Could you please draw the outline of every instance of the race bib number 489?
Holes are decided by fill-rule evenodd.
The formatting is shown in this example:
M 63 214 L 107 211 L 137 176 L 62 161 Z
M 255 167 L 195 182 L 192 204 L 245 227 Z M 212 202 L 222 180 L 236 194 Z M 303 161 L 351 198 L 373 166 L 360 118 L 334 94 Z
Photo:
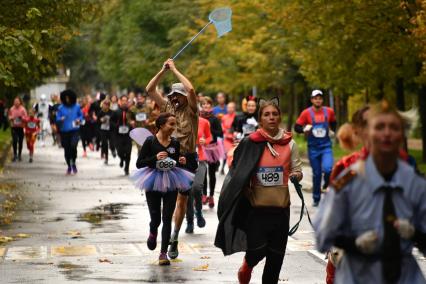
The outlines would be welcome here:
M 283 167 L 260 167 L 257 173 L 257 177 L 259 184 L 266 187 L 271 186 L 278 186 L 283 185 Z
M 170 158 L 165 158 L 167 159 L 159 160 L 156 163 L 156 168 L 159 170 L 164 171 L 168 171 L 174 169 L 176 165 L 176 161 Z

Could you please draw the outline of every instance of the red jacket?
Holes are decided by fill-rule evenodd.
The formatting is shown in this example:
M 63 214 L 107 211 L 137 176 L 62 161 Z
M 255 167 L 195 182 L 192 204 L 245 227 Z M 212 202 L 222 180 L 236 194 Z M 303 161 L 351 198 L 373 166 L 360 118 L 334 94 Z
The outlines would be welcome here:
M 206 160 L 205 155 L 203 149 L 199 143 L 200 140 L 203 136 L 205 140 L 205 144 L 210 144 L 213 138 L 210 129 L 210 124 L 208 120 L 204 118 L 200 117 L 199 116 L 198 129 L 198 134 L 197 141 L 198 151 L 199 161 L 204 161 Z

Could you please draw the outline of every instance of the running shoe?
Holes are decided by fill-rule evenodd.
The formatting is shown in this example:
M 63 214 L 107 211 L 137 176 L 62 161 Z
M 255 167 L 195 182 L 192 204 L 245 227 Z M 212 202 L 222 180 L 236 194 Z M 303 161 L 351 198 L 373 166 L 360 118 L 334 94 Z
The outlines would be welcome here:
M 67 175 L 71 175 L 72 169 L 71 171 L 71 167 L 68 167 L 66 174 Z
M 157 234 L 151 233 L 150 233 L 148 238 L 147 241 L 147 247 L 151 250 L 155 250 L 155 249 L 157 245 Z
M 122 168 L 124 164 L 124 162 L 121 158 L 120 160 L 120 164 L 118 165 Z
M 74 166 L 73 164 L 72 169 L 73 174 L 77 174 L 78 170 L 77 172 L 77 168 L 75 164 Z
M 201 211 L 195 213 L 197 220 L 197 225 L 200 229 L 201 228 L 205 227 L 206 223 L 206 222 Z
M 187 223 L 187 227 L 186 228 L 185 233 L 189 234 L 193 234 L 194 232 L 194 227 L 193 223 Z
M 177 258 L 179 254 L 178 247 L 178 240 L 174 239 L 171 239 L 169 248 L 168 253 L 169 258 L 174 259 L 176 259 Z
M 29 163 L 32 163 L 33 161 L 32 157 L 29 158 Z
M 238 279 L 240 284 L 248 284 L 250 281 L 253 268 L 249 267 L 247 263 L 244 258 L 242 266 L 239 268 L 238 273 Z
M 107 165 L 108 165 L 108 161 L 109 160 L 105 159 L 104 164 Z
M 161 252 L 159 256 L 159 265 L 162 266 L 170 265 L 170 261 L 167 256 L 167 253 L 165 252 Z
M 215 205 L 214 201 L 214 197 L 212 196 L 211 195 L 208 199 L 208 202 L 209 208 L 213 208 Z
M 93 152 L 94 151 L 94 147 L 93 143 L 89 143 L 89 145 L 88 145 L 90 150 Z
M 15 155 L 12 160 L 12 162 L 16 162 L 17 161 L 17 157 Z
M 313 207 L 318 207 L 319 205 L 319 201 L 314 201 L 313 203 Z
M 202 195 L 202 204 L 205 205 L 206 205 L 208 201 L 208 197 L 206 195 Z

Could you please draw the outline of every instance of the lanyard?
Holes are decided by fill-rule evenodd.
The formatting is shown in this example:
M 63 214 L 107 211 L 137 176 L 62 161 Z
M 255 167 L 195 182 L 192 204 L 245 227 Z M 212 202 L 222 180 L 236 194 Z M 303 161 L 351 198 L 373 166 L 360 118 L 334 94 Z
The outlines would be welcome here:
M 126 125 L 126 121 L 127 123 L 126 118 L 126 111 L 123 110 L 122 114 L 123 114 L 122 118 L 123 122 L 123 125 Z

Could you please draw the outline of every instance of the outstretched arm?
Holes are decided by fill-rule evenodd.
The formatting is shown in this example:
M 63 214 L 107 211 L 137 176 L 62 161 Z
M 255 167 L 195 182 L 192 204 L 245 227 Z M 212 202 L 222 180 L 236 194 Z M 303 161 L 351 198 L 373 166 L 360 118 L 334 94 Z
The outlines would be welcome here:
M 151 80 L 146 87 L 147 92 L 149 96 L 153 99 L 160 108 L 163 108 L 167 101 L 162 96 L 157 90 L 157 87 L 160 80 L 167 71 L 167 66 L 166 68 L 167 60 L 166 62 L 162 68 Z
M 165 64 L 175 75 L 178 79 L 184 86 L 186 91 L 187 91 L 188 97 L 187 96 L 189 106 L 191 107 L 195 114 L 197 111 L 197 100 L 195 91 L 193 86 L 191 82 L 176 68 L 173 60 L 172 59 L 168 59 Z

